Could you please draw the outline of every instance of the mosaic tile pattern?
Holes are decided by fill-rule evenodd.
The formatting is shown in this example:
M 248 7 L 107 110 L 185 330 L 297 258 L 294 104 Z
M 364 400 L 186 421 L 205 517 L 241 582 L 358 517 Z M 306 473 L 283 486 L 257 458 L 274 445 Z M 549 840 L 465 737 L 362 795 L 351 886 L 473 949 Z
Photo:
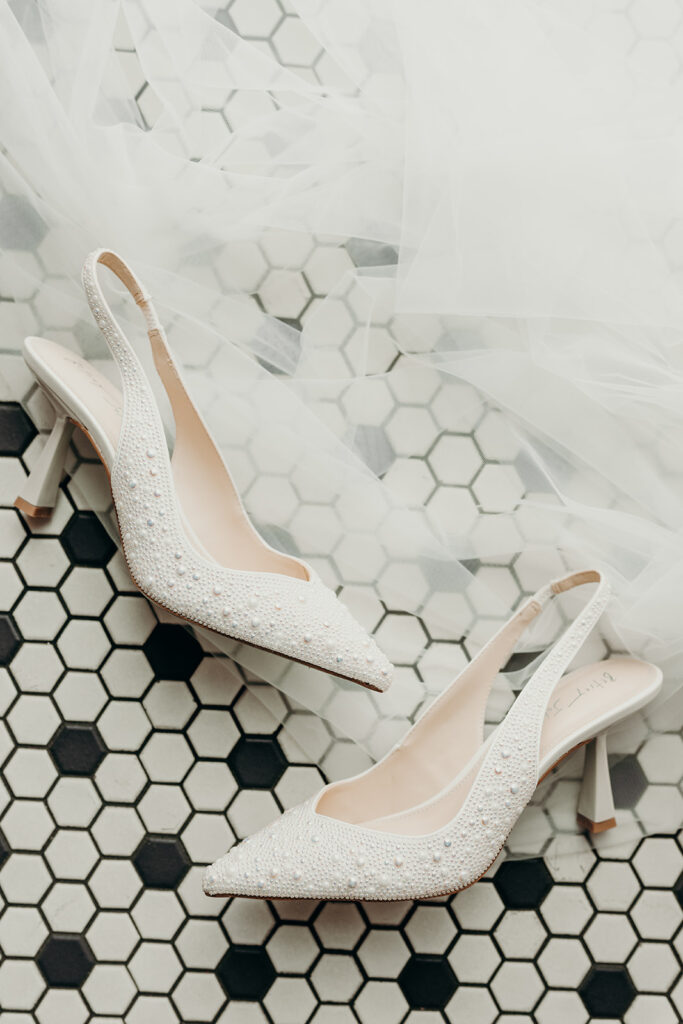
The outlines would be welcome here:
M 178 1021 L 229 1024 L 461 1024 L 574 1024 L 618 1018 L 629 1024 L 669 1024 L 683 1018 L 683 845 L 680 835 L 642 837 L 628 828 L 621 848 L 575 836 L 571 856 L 560 856 L 551 828 L 574 830 L 563 818 L 581 763 L 556 782 L 557 799 L 525 816 L 545 859 L 504 861 L 487 879 L 453 899 L 390 905 L 212 901 L 200 893 L 201 869 L 231 844 L 316 790 L 323 778 L 336 778 L 365 766 L 369 755 L 324 721 L 205 650 L 187 629 L 157 614 L 133 589 L 115 545 L 91 509 L 106 509 L 107 499 L 92 451 L 78 438 L 58 507 L 50 522 L 28 524 L 11 507 L 21 480 L 34 461 L 49 417 L 17 358 L 4 354 L 0 362 L 0 827 L 0 1009 L 7 1024 L 173 1024 Z M 361 409 L 359 429 L 375 470 L 398 496 L 424 502 L 436 521 L 490 536 L 502 529 L 501 550 L 515 549 L 515 524 L 476 514 L 508 511 L 523 495 L 518 444 L 495 411 L 480 417 L 465 388 L 410 365 L 397 346 L 417 351 L 439 339 L 423 320 L 418 337 L 378 314 L 371 327 L 368 371 L 393 374 L 343 398 Z M 243 456 L 237 470 L 249 507 L 265 522 L 273 500 L 290 510 L 288 542 L 308 550 L 319 567 L 354 564 L 360 543 L 366 572 L 344 594 L 405 674 L 443 683 L 490 630 L 492 611 L 438 588 L 413 563 L 397 564 L 354 532 L 353 511 L 325 514 L 315 496 L 305 501 L 268 462 L 268 450 Z M 354 293 L 320 304 L 347 269 L 392 258 L 353 238 L 344 244 L 272 231 L 261 243 L 229 243 L 211 268 L 197 268 L 215 284 L 249 293 L 259 308 L 303 330 L 324 316 L 330 355 L 353 367 L 361 314 Z M 622 821 L 682 819 L 683 739 L 674 731 L 628 737 L 629 754 L 612 767 Z M 236 0 L 207 6 L 222 22 L 296 69 L 323 82 L 331 72 L 323 52 L 286 4 L 273 0 Z M 638 0 L 614 12 L 623 42 L 643 60 L 677 64 L 679 6 L 671 0 Z M 188 140 L 198 156 L 257 111 L 264 97 L 242 92 L 196 114 Z M 59 249 L 43 222 L 24 211 L 20 233 L 7 234 L 0 215 L 0 242 L 24 267 L 59 274 Z M 471 568 L 509 607 L 545 580 L 531 557 L 508 562 L 473 559 Z M 16 296 L 18 303 L 0 302 L 0 322 L 8 337 L 37 330 L 60 337 L 66 326 L 46 313 L 34 295 Z M 153 122 L 156 102 L 123 31 L 118 51 L 144 124 Z M 389 698 L 399 727 L 420 709 L 398 677 Z M 396 611 L 391 599 L 409 579 L 416 619 Z M 433 624 L 457 618 L 472 628 L 466 642 Z M 363 696 L 366 748 L 375 723 L 369 696 Z M 209 367 L 215 352 L 181 353 L 186 362 Z M 683 240 L 671 237 L 671 262 L 683 263 Z M 342 697 L 333 689 L 319 710 L 326 716 Z M 0 199 L 6 211 L 25 201 L 9 194 Z
M 11 506 L 17 485 L 32 462 L 41 439 L 29 415 L 36 393 L 30 388 L 0 403 L 0 712 L 0 951 L 0 1002 L 4 1020 L 59 1024 L 63 1021 L 248 1022 L 339 1024 L 528 1021 L 568 1024 L 617 1017 L 629 1023 L 677 1020 L 683 1011 L 683 844 L 675 836 L 647 837 L 621 847 L 595 845 L 577 835 L 572 855 L 558 855 L 551 841 L 545 859 L 507 860 L 474 888 L 451 899 L 390 905 L 208 900 L 200 890 L 201 869 L 233 843 L 313 791 L 325 776 L 294 741 L 304 717 L 324 763 L 340 774 L 354 768 L 354 747 L 319 719 L 296 708 L 275 717 L 259 696 L 263 688 L 206 650 L 187 628 L 158 618 L 146 600 L 134 592 L 120 554 L 94 512 L 79 507 L 77 480 L 93 454 L 81 442 L 51 521 L 27 522 Z M 680 798 L 681 739 L 677 732 L 642 739 L 638 750 L 612 767 L 618 805 Z M 4 385 L 21 376 L 13 355 L 0 360 Z M 571 785 L 580 765 L 557 786 Z

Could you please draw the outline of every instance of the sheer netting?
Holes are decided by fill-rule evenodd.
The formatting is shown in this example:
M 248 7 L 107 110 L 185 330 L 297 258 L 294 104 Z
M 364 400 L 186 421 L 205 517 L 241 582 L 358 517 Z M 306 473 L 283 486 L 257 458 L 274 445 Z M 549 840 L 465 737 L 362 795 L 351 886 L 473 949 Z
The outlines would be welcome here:
M 625 842 L 644 832 L 677 829 L 683 819 L 683 743 L 676 734 L 665 768 L 656 746 L 683 724 L 680 684 L 683 661 L 683 123 L 681 119 L 683 36 L 662 14 L 661 38 L 642 39 L 610 0 L 579 6 L 571 0 L 421 0 L 231 0 L 223 6 L 203 0 L 0 0 L 0 211 L 2 348 L 17 381 L 23 373 L 18 353 L 25 334 L 42 334 L 80 351 L 110 372 L 78 282 L 82 259 L 99 245 L 120 251 L 151 290 L 195 399 L 219 442 L 250 512 L 269 541 L 312 562 L 399 667 L 392 689 L 380 696 L 252 650 L 201 637 L 216 653 L 216 688 L 244 672 L 285 737 L 336 779 L 384 753 L 525 595 L 568 567 L 598 564 L 616 589 L 609 622 L 584 653 L 586 661 L 624 648 L 663 666 L 667 685 L 658 706 L 609 737 L 621 827 L 598 838 L 601 843 Z M 545 781 L 509 841 L 515 855 L 580 850 L 574 817 L 581 754 Z M 561 622 L 550 615 L 496 683 L 489 711 L 491 725 L 500 719 Z M 68 489 L 112 526 L 106 478 L 80 441 Z M 47 427 L 47 413 L 35 393 L 28 404 L 39 427 Z M 122 309 L 132 339 L 138 326 Z

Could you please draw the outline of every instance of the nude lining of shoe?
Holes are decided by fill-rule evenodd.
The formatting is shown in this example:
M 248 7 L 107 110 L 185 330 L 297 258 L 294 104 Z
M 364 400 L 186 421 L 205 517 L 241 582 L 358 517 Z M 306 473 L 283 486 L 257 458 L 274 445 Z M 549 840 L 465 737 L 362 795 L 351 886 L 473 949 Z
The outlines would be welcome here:
M 242 571 L 275 573 L 305 580 L 310 578 L 305 563 L 271 548 L 250 522 L 228 470 L 202 418 L 189 397 L 148 296 L 122 260 L 113 253 L 104 252 L 97 258 L 121 280 L 145 315 L 154 364 L 169 401 L 175 425 L 175 440 L 171 463 L 177 498 L 189 540 L 202 555 L 208 556 L 224 567 Z M 83 426 L 91 435 L 109 472 L 113 469 L 123 415 L 123 396 L 121 390 L 92 364 L 63 346 L 43 338 L 30 338 L 26 344 L 42 365 L 69 390 L 74 409 L 81 412 Z M 50 392 L 49 381 L 39 377 L 44 387 Z M 33 371 L 40 374 L 40 365 Z
M 383 760 L 355 778 L 334 784 L 323 791 L 315 809 L 319 814 L 380 831 L 406 835 L 423 835 L 438 830 L 453 819 L 464 802 L 494 734 L 485 739 L 485 711 L 493 682 L 509 658 L 523 632 L 542 610 L 538 601 L 530 600 L 523 606 L 428 709 L 401 743 Z M 619 710 L 658 686 L 659 673 L 655 667 L 628 657 L 617 656 L 571 671 L 559 681 L 550 697 L 541 736 L 539 763 L 541 775 L 574 746 L 574 738 L 583 731 L 589 737 L 592 724 Z M 569 578 L 575 582 L 551 588 L 555 595 L 580 584 L 599 581 L 598 573 L 581 573 Z

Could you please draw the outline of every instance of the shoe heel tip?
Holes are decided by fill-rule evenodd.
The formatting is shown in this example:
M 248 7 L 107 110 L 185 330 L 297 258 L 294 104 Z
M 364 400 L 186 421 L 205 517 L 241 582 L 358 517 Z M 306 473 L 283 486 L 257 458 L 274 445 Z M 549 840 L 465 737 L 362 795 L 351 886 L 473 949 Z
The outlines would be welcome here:
M 52 506 L 36 506 L 27 501 L 20 496 L 18 496 L 13 503 L 15 507 L 28 517 L 33 518 L 49 518 L 52 514 L 54 510 Z
M 49 518 L 55 509 L 51 506 L 37 506 L 27 501 L 19 495 L 14 502 L 14 506 L 28 517 L 35 518 Z
M 577 823 L 581 831 L 586 831 L 592 834 L 599 834 L 612 828 L 616 827 L 617 823 L 614 817 L 597 822 L 592 821 L 580 814 L 577 814 Z

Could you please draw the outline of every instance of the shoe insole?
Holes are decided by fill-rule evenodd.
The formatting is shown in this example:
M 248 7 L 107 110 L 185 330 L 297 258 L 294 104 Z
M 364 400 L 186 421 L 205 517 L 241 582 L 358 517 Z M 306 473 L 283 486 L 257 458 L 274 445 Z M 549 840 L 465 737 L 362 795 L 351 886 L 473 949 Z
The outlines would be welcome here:
M 571 671 L 559 682 L 550 701 L 541 736 L 539 762 L 542 774 L 548 770 L 574 746 L 590 735 L 594 724 L 606 719 L 605 727 L 645 700 L 649 692 L 656 690 L 659 674 L 655 666 L 627 657 L 618 656 Z M 355 780 L 354 793 L 354 822 L 379 831 L 408 835 L 424 835 L 442 828 L 455 817 L 465 800 L 488 747 L 484 745 L 476 756 L 451 778 L 436 778 L 427 769 L 424 774 L 425 784 L 420 800 L 414 800 L 412 806 L 385 817 L 362 817 L 362 783 L 371 781 L 372 769 L 362 778 Z M 425 760 L 430 758 L 430 748 L 423 735 Z
M 176 440 L 171 463 L 177 497 L 188 537 L 201 555 L 208 556 L 227 568 L 255 572 L 278 573 L 304 579 L 309 578 L 306 568 L 299 560 L 272 549 L 256 531 L 248 518 L 220 454 L 179 380 L 168 367 L 172 366 L 167 360 L 164 383 L 168 390 L 176 427 Z M 42 338 L 30 338 L 30 350 L 37 373 L 43 369 L 39 379 L 65 404 L 69 413 L 89 434 L 110 473 L 113 467 L 121 429 L 123 406 L 122 391 L 92 364 L 59 344 Z

